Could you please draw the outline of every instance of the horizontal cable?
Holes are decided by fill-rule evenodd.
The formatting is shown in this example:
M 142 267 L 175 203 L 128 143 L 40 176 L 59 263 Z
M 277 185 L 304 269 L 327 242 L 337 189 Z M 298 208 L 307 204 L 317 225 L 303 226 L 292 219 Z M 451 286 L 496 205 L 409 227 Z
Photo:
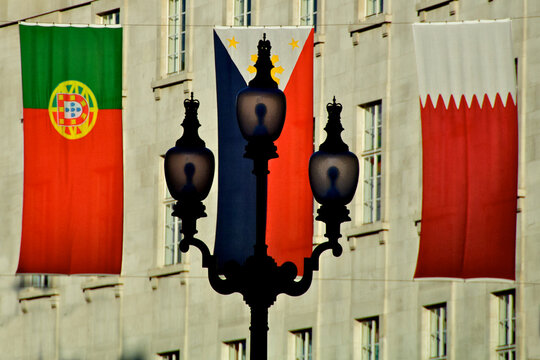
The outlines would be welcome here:
M 185 24 L 186 27 L 207 27 L 211 28 L 216 27 L 226 27 L 243 29 L 244 28 L 259 28 L 282 27 L 305 27 L 305 25 L 297 25 L 277 24 L 242 26 L 238 26 L 218 24 Z M 466 20 L 422 22 L 423 23 L 439 23 L 443 22 L 450 23 L 460 23 L 480 21 L 495 21 L 512 20 L 533 19 L 540 18 L 540 15 L 531 15 L 529 16 L 523 16 L 488 19 L 478 19 Z M 72 23 L 41 22 L 25 21 L 32 19 L 31 17 L 20 20 L 0 20 L 0 27 L 10 25 L 14 25 L 23 21 L 35 24 L 65 24 L 83 26 L 97 25 L 92 23 Z M 361 21 L 363 22 L 351 23 L 336 23 L 316 24 L 317 27 L 347 27 L 353 25 L 378 25 L 382 22 L 377 22 Z M 127 23 L 122 23 L 118 24 L 110 24 L 111 27 L 120 25 L 124 27 L 164 27 L 171 26 L 168 24 L 159 24 Z M 395 21 L 388 21 L 389 24 L 404 25 L 410 25 L 420 23 L 420 21 L 409 22 Z M 106 27 L 108 26 L 105 24 L 98 24 Z
M 344 277 L 314 277 L 313 281 L 352 281 L 356 282 L 360 281 L 365 282 L 389 282 L 412 283 L 450 283 L 479 284 L 485 285 L 490 283 L 495 284 L 530 285 L 540 285 L 540 281 L 516 281 L 501 279 L 474 279 L 438 278 L 404 279 L 363 278 L 355 277 L 350 278 Z M 136 278 L 142 279 L 159 278 L 172 278 L 193 279 L 209 279 L 205 276 L 186 275 L 187 271 L 181 274 L 161 275 L 90 275 L 74 274 L 70 275 L 58 274 L 29 274 L 0 274 L 0 277 L 16 277 L 34 275 L 47 275 L 59 277 L 66 277 L 85 278 L 94 277 L 103 278 L 115 276 L 116 277 L 129 279 Z

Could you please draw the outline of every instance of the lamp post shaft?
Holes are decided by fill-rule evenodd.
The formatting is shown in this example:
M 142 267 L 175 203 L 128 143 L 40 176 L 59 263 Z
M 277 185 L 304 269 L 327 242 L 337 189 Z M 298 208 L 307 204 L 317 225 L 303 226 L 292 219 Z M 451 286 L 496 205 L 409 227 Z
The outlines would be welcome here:
M 253 159 L 254 161 L 254 168 L 253 172 L 256 177 L 256 242 L 254 248 L 254 258 L 256 258 L 258 274 L 252 274 L 255 276 L 254 281 L 259 283 L 254 287 L 263 290 L 264 286 L 266 269 L 264 265 L 267 257 L 266 230 L 267 208 L 268 161 L 268 158 L 262 157 L 257 157 Z M 257 291 L 253 298 L 254 301 L 250 303 L 251 315 L 250 338 L 251 336 L 250 359 L 256 359 L 267 360 L 268 315 L 269 306 L 268 301 L 263 295 L 263 291 Z
M 267 359 L 267 336 L 269 328 L 268 327 L 268 306 L 265 304 L 251 305 L 251 318 L 250 335 L 251 339 L 250 350 L 250 359 L 265 360 Z
M 254 251 L 256 257 L 267 257 L 266 232 L 267 206 L 268 159 L 259 158 L 254 160 L 254 168 L 253 172 L 256 177 L 256 241 Z

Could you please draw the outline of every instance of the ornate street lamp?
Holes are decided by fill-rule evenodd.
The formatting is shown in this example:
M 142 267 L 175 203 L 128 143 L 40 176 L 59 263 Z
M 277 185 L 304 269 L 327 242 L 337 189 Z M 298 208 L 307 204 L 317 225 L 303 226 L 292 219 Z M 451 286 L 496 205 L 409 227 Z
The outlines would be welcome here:
M 232 261 L 219 268 L 216 256 L 212 255 L 204 242 L 195 238 L 197 219 L 206 215 L 202 201 L 207 195 L 211 186 L 214 169 L 214 157 L 198 136 L 197 129 L 200 125 L 197 119 L 198 101 L 192 98 L 184 101 L 186 115 L 183 123 L 184 133 L 173 148 L 168 151 L 165 157 L 165 175 L 170 194 L 178 201 L 175 205 L 173 215 L 182 219 L 182 232 L 184 236 L 180 244 L 180 250 L 186 253 L 191 245 L 197 247 L 202 252 L 202 266 L 208 269 L 209 282 L 214 290 L 221 294 L 241 293 L 251 310 L 251 343 L 250 358 L 254 360 L 267 360 L 268 310 L 280 293 L 298 297 L 308 291 L 313 278 L 313 272 L 319 269 L 319 257 L 324 251 L 332 249 L 334 256 L 341 256 L 342 248 L 338 242 L 341 223 L 350 220 L 346 206 L 352 200 L 358 181 L 358 159 L 341 139 L 342 127 L 340 121 L 342 106 L 335 101 L 327 105 L 329 119 L 325 130 L 328 135 L 320 150 L 311 156 L 309 167 L 310 183 L 316 200 L 322 204 L 316 219 L 325 223 L 327 241 L 318 245 L 313 251 L 311 257 L 304 259 L 304 272 L 302 277 L 297 281 L 297 267 L 290 261 L 280 266 L 268 255 L 265 237 L 267 194 L 268 160 L 278 157 L 276 146 L 272 143 L 279 137 L 284 124 L 286 103 L 284 94 L 278 88 L 270 73 L 273 66 L 270 60 L 271 43 L 264 36 L 258 45 L 257 76 L 237 95 L 237 117 L 242 134 L 248 142 L 244 156 L 253 160 L 256 179 L 256 243 L 253 254 L 242 265 Z

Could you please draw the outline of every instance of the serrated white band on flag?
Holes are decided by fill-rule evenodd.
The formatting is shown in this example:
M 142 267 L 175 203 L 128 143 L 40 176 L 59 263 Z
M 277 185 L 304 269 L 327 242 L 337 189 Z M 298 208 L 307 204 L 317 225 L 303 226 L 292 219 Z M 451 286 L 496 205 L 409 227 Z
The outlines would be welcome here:
M 486 278 L 515 279 L 516 220 L 518 164 L 518 133 L 515 68 L 512 53 L 510 21 L 492 21 L 445 24 L 420 24 L 413 27 L 415 43 L 421 107 L 420 112 L 422 124 L 422 227 L 415 278 L 447 277 L 452 278 Z
M 486 93 L 492 105 L 498 92 L 505 105 L 509 93 L 515 102 L 516 82 L 514 69 L 514 60 L 512 54 L 511 20 L 498 20 L 496 21 L 483 21 L 447 23 L 425 23 L 413 24 L 413 31 L 417 66 L 419 91 L 423 107 L 428 94 L 435 104 L 439 94 L 447 107 L 452 94 L 458 107 L 463 94 L 469 107 L 475 94 L 481 106 Z

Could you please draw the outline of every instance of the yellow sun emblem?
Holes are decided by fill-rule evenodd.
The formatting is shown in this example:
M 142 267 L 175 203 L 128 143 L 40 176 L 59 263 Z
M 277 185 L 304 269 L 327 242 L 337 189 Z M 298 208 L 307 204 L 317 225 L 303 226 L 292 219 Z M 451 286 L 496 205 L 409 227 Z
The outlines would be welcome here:
M 274 81 L 278 84 L 279 84 L 280 80 L 281 79 L 277 78 L 276 74 L 280 74 L 284 72 L 284 68 L 281 66 L 276 67 L 275 65 L 279 60 L 279 56 L 275 54 L 271 56 L 271 61 L 274 66 L 271 70 L 271 75 Z M 251 65 L 246 69 L 252 74 L 256 72 L 257 71 L 255 67 Z M 258 56 L 254 54 L 255 55 L 251 55 L 251 61 L 256 62 L 258 58 Z

